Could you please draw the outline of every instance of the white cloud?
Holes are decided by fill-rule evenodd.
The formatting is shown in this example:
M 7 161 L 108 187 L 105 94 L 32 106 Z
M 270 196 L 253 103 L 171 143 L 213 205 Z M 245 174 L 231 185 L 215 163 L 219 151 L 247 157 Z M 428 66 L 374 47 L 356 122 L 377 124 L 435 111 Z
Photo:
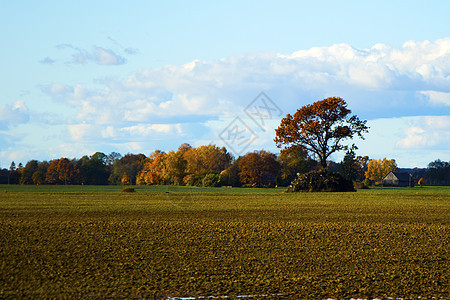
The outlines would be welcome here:
M 102 129 L 101 133 L 102 138 L 108 139 L 111 138 L 115 138 L 119 135 L 118 134 L 116 130 L 113 126 L 108 126 L 103 130 Z
M 400 167 L 426 167 L 428 163 L 439 158 L 445 160 L 450 154 L 450 133 L 447 129 L 446 125 L 450 125 L 450 116 L 417 116 L 413 117 L 385 118 L 367 121 L 370 128 L 365 141 L 360 141 L 356 142 L 358 148 L 357 155 L 367 155 L 371 158 L 375 159 L 384 158 L 395 159 L 397 163 Z M 340 160 L 344 156 L 341 152 L 340 157 L 335 159 Z
M 46 92 L 59 100 L 63 99 L 79 109 L 79 121 L 109 123 L 132 122 L 155 123 L 153 119 L 160 119 L 164 117 L 177 117 L 181 119 L 191 115 L 217 117 L 227 115 L 236 115 L 261 91 L 266 91 L 288 112 L 292 112 L 301 105 L 328 96 L 342 96 L 362 113 L 371 118 L 385 117 L 386 113 L 397 116 L 416 114 L 434 114 L 440 105 L 448 106 L 448 86 L 450 86 L 450 60 L 444 58 L 450 57 L 450 38 L 433 42 L 407 42 L 402 47 L 394 48 L 379 44 L 367 49 L 356 49 L 346 44 L 339 44 L 328 47 L 313 48 L 286 55 L 271 52 L 225 58 L 220 60 L 208 62 L 196 60 L 180 66 L 169 66 L 138 71 L 122 80 L 103 80 L 97 88 L 90 88 L 79 85 L 70 86 L 60 83 L 56 83 L 47 87 Z M 424 95 L 436 106 L 431 107 L 422 101 Z M 103 52 L 106 62 L 110 59 L 109 52 Z M 376 97 L 376 102 L 367 100 Z
M 30 118 L 30 114 L 29 110 L 24 101 L 17 101 L 10 105 L 5 105 L 2 107 L 0 107 L 0 129 L 6 129 L 11 126 L 22 124 L 28 122 Z
M 173 65 L 150 69 L 142 69 L 124 78 L 97 79 L 92 85 L 57 83 L 40 86 L 43 92 L 56 101 L 70 105 L 74 117 L 67 121 L 68 140 L 61 144 L 73 142 L 89 144 L 93 149 L 97 144 L 123 145 L 130 143 L 127 149 L 164 148 L 173 149 L 183 142 L 218 140 L 217 133 L 226 127 L 212 128 L 208 122 L 235 117 L 243 114 L 243 109 L 263 90 L 281 109 L 285 115 L 308 103 L 330 96 L 340 96 L 347 100 L 350 109 L 360 117 L 370 120 L 384 118 L 388 125 L 392 117 L 399 119 L 413 116 L 411 123 L 395 129 L 397 134 L 392 141 L 392 149 L 449 149 L 448 118 L 431 116 L 444 114 L 450 104 L 450 37 L 432 42 L 408 42 L 397 48 L 379 44 L 367 49 L 357 49 L 346 44 L 339 44 L 328 47 L 318 47 L 287 54 L 268 52 L 229 57 L 213 61 L 196 60 L 182 65 Z M 95 47 L 89 51 L 69 45 L 63 45 L 80 63 L 119 64 L 124 62 L 116 52 L 103 47 Z M 273 149 L 273 131 L 257 132 L 261 137 L 255 147 Z M 14 110 L 12 106 L 0 108 L 0 127 L 15 123 L 4 117 Z M 384 134 L 374 129 L 369 135 Z M 26 119 L 26 110 L 17 108 Z
M 112 50 L 104 48 L 105 47 L 94 46 L 92 50 L 89 50 L 69 44 L 61 44 L 56 47 L 61 50 L 68 49 L 72 51 L 72 58 L 71 63 L 79 64 L 83 64 L 91 62 L 101 65 L 120 65 L 126 63 L 126 59 Z M 50 63 L 49 59 L 45 58 L 46 59 L 41 60 L 42 63 Z M 52 64 L 55 61 L 51 60 Z
M 155 133 L 162 134 L 175 134 L 179 135 L 183 133 L 182 129 L 180 124 L 152 124 L 150 125 L 140 124 L 138 125 L 121 128 L 120 131 L 129 134 L 146 137 L 154 135 Z
M 424 118 L 423 116 L 424 122 L 429 129 L 435 130 L 442 133 L 446 136 L 450 136 L 450 116 L 425 116 Z
M 432 142 L 431 144 L 429 137 L 426 134 L 425 130 L 419 127 L 410 127 L 405 130 L 406 137 L 401 140 L 397 143 L 397 146 L 403 148 L 419 148 L 432 146 Z
M 424 95 L 428 99 L 431 104 L 438 105 L 443 105 L 450 106 L 450 93 L 446 92 L 430 91 L 421 91 L 420 93 Z
M 88 136 L 94 134 L 93 130 L 93 126 L 89 124 L 76 124 L 72 125 L 68 125 L 68 128 L 73 140 L 77 141 L 81 141 L 87 137 Z
M 95 47 L 95 52 L 94 57 L 96 62 L 101 65 L 118 65 L 123 64 L 127 61 L 122 57 L 120 56 L 110 49 L 106 49 L 101 47 Z
M 431 150 L 434 149 L 442 149 L 446 150 L 450 149 L 450 116 L 423 116 L 410 119 L 410 126 L 405 129 L 404 132 L 405 137 L 397 142 L 397 147 L 408 149 L 415 149 L 422 148 Z

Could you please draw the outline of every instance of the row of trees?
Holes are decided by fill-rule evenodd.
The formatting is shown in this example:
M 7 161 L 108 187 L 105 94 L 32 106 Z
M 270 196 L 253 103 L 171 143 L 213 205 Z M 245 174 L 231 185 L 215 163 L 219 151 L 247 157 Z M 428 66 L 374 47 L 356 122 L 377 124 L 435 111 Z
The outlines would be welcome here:
M 25 165 L 12 163 L 9 170 L 1 170 L 0 183 L 21 184 L 75 184 L 98 185 L 114 184 L 135 185 L 163 185 L 228 186 L 287 186 L 300 174 L 321 168 L 321 162 L 313 160 L 300 146 L 283 149 L 278 156 L 265 150 L 250 152 L 243 156 L 236 158 L 228 152 L 226 148 L 213 145 L 206 145 L 195 148 L 187 144 L 183 144 L 175 151 L 163 152 L 158 150 L 151 153 L 148 157 L 143 154 L 128 154 L 124 156 L 115 152 L 108 155 L 98 152 L 90 156 L 84 156 L 80 159 L 61 158 L 42 162 L 31 160 Z M 387 173 L 398 170 L 395 160 L 386 158 L 377 160 L 371 159 L 367 156 L 356 156 L 353 150 L 348 150 L 342 162 L 338 164 L 328 161 L 328 169 L 339 172 L 347 179 L 354 181 L 379 184 Z M 429 164 L 428 169 L 423 173 L 427 183 L 434 185 L 450 185 L 450 163 L 437 160 Z
M 354 151 L 348 151 L 339 167 L 339 172 L 347 179 L 355 181 L 364 181 L 365 185 L 381 184 L 384 177 L 391 171 L 396 172 L 396 171 L 408 173 L 411 175 L 416 184 L 439 185 L 443 186 L 450 185 L 450 161 L 446 162 L 439 159 L 429 163 L 426 169 L 399 169 L 394 159 L 389 159 L 385 158 L 376 160 L 377 159 L 370 159 L 366 156 L 362 157 L 361 156 L 355 157 Z
M 274 154 L 266 151 L 257 151 L 249 153 L 236 159 L 228 152 L 226 148 L 209 145 L 194 148 L 187 144 L 182 144 L 177 151 L 171 151 L 167 153 L 157 150 L 151 153 L 148 157 L 142 154 L 128 154 L 124 156 L 114 152 L 108 155 L 98 152 L 90 156 L 84 156 L 80 159 L 59 158 L 48 162 L 44 161 L 31 160 L 25 165 L 12 163 L 9 170 L 1 170 L 0 183 L 21 184 L 78 184 L 101 185 L 109 184 L 140 185 L 180 185 L 213 186 L 227 185 L 238 186 L 244 185 L 255 186 L 275 186 L 281 179 L 281 173 L 285 181 L 293 177 L 293 173 L 298 172 L 300 163 L 302 168 L 311 167 L 316 163 L 312 160 L 296 162 L 297 158 L 284 155 L 278 157 Z M 301 156 L 306 159 L 306 155 Z
M 426 175 L 426 180 L 427 184 L 432 185 L 450 185 L 450 161 L 448 162 L 442 161 L 438 159 L 433 162 L 432 162 L 428 165 L 428 169 Z
M 118 162 L 120 158 L 125 160 L 131 156 L 135 158 L 135 155 L 128 155 L 124 157 L 117 153 L 112 153 L 108 156 L 102 153 L 98 152 L 90 156 L 84 156 L 80 159 L 69 160 L 68 158 L 62 158 L 40 162 L 36 160 L 31 160 L 24 167 L 21 163 L 17 166 L 12 162 L 9 170 L 3 170 L 0 179 L 1 183 L 20 184 L 84 184 L 101 185 L 111 183 L 114 179 L 112 171 L 114 168 L 114 164 Z

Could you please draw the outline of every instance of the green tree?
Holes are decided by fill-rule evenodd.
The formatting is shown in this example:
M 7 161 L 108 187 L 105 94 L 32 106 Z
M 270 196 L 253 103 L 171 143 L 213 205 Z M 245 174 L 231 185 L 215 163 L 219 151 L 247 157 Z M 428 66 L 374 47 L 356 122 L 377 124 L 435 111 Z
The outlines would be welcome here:
M 36 160 L 31 160 L 26 164 L 21 173 L 20 185 L 21 184 L 34 184 L 32 176 L 38 169 L 39 162 Z
M 242 184 L 240 178 L 240 170 L 239 166 L 240 158 L 239 158 L 233 162 L 227 169 L 223 170 L 220 174 L 220 180 L 221 184 L 227 186 L 240 187 Z
M 206 174 L 202 180 L 202 186 L 205 187 L 216 187 L 220 186 L 220 175 L 218 174 L 212 173 L 208 173 L 210 174 Z
M 342 162 L 339 167 L 339 173 L 346 179 L 351 181 L 355 181 L 357 178 L 357 163 L 355 153 L 354 151 L 350 149 L 346 153 L 344 157 Z
M 362 181 L 366 180 L 365 179 L 365 172 L 367 171 L 367 167 L 369 160 L 370 160 L 368 156 L 358 156 L 357 155 L 356 160 L 357 179 L 357 180 Z
M 49 165 L 50 164 L 46 161 L 43 161 L 38 164 L 37 170 L 33 173 L 32 178 L 34 184 L 38 185 L 46 183 L 46 176 Z
M 86 184 L 97 185 L 104 185 L 108 183 L 109 171 L 106 162 L 107 156 L 103 153 L 97 152 L 90 157 L 84 156 L 79 160 L 77 162 L 77 166 L 79 167 L 81 174 L 81 179 L 82 183 Z
M 21 175 L 19 171 L 16 167 L 16 165 L 14 161 L 12 161 L 12 162 L 9 169 L 8 176 L 8 184 L 19 184 Z M 20 163 L 19 165 L 21 165 Z
M 111 166 L 122 158 L 122 155 L 119 153 L 115 152 L 111 152 L 110 154 L 106 156 L 105 161 L 105 162 L 107 166 Z
M 428 184 L 433 185 L 450 185 L 450 162 L 446 162 L 439 159 L 429 163 L 425 177 L 426 177 Z
M 284 185 L 288 185 L 296 178 L 298 173 L 305 173 L 310 171 L 316 163 L 316 162 L 309 157 L 307 153 L 301 146 L 294 145 L 286 149 L 282 149 L 278 158 L 281 165 L 281 181 Z
M 331 97 L 300 108 L 293 116 L 289 114 L 281 120 L 280 126 L 276 130 L 276 136 L 274 140 L 280 149 L 284 145 L 286 149 L 294 145 L 302 147 L 309 153 L 318 157 L 321 164 L 322 168 L 327 169 L 327 160 L 330 155 L 337 151 L 348 150 L 348 146 L 343 144 L 344 140 L 351 139 L 356 135 L 364 140 L 363 133 L 368 132 L 368 128 L 365 121 L 361 120 L 355 115 L 350 115 L 352 111 L 347 108 L 347 104 L 342 98 L 336 97 Z M 357 148 L 354 144 L 351 149 Z
M 119 159 L 115 159 L 113 164 L 111 167 L 111 171 L 110 176 L 108 180 L 113 184 L 122 184 L 122 179 L 124 172 L 128 177 L 132 186 L 136 183 L 136 176 L 142 169 L 146 160 L 146 156 L 143 154 L 127 154 Z

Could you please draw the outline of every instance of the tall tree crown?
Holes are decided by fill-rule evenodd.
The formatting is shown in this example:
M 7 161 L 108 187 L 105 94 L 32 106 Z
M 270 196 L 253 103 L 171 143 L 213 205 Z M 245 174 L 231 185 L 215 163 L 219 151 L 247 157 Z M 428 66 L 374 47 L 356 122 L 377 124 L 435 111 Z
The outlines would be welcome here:
M 345 139 L 352 139 L 355 135 L 363 139 L 363 133 L 368 132 L 368 128 L 365 121 L 361 120 L 355 115 L 351 115 L 351 110 L 347 108 L 347 103 L 342 98 L 336 97 L 330 97 L 299 108 L 293 116 L 289 114 L 281 120 L 280 126 L 276 130 L 276 136 L 274 140 L 280 149 L 283 145 L 287 148 L 295 145 L 300 146 L 310 153 L 318 157 L 323 168 L 327 167 L 327 159 L 333 152 L 350 149 L 347 145 L 342 144 Z M 351 149 L 357 149 L 356 145 L 352 145 Z

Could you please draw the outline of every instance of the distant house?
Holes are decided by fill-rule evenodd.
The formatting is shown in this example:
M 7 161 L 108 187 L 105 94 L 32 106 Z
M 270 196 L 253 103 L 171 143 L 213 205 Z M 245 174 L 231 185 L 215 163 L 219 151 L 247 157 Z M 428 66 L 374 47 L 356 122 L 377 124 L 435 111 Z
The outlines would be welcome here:
M 408 173 L 392 172 L 391 170 L 383 179 L 383 186 L 388 186 L 409 187 L 413 187 L 414 185 L 414 181 L 411 175 Z

